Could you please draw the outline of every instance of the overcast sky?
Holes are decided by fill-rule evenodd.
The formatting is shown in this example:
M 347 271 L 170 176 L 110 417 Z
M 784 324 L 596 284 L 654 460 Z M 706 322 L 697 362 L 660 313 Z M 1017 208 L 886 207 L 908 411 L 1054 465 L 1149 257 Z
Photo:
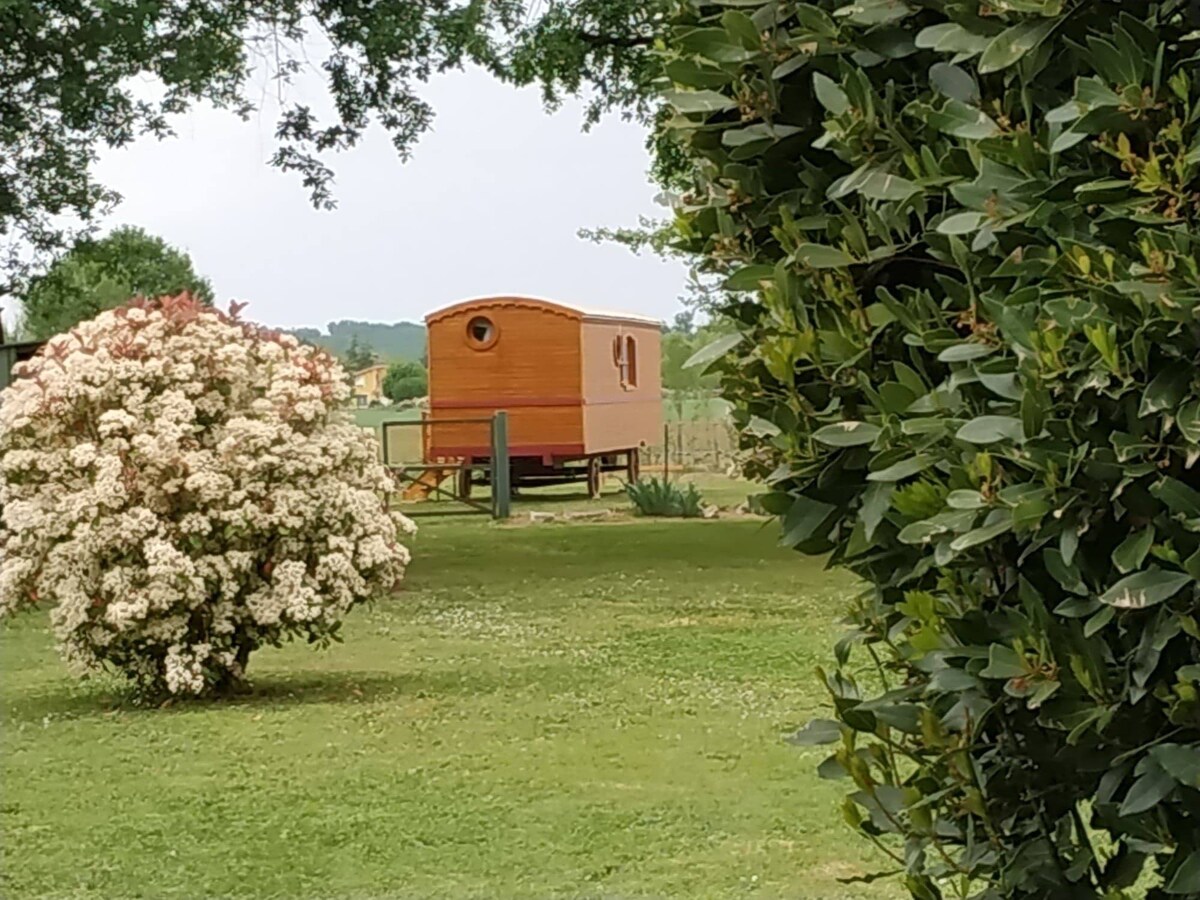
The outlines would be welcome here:
M 96 174 L 125 197 L 108 224 L 136 224 L 190 252 L 198 271 L 210 278 L 223 306 L 229 298 L 248 301 L 247 317 L 278 326 L 320 325 L 343 318 L 379 321 L 420 320 L 427 312 L 471 296 L 512 292 L 669 318 L 675 313 L 686 276 L 683 266 L 578 238 L 579 228 L 633 226 L 641 215 L 659 216 L 641 127 L 611 118 L 585 134 L 578 103 L 547 116 L 535 89 L 517 91 L 476 70 L 440 77 L 424 91 L 438 114 L 432 131 L 423 137 L 409 163 L 402 165 L 383 132 L 375 131 L 354 150 L 331 157 L 339 209 L 329 212 L 314 210 L 298 178 L 268 167 L 276 116 L 271 108 L 246 123 L 227 113 L 200 107 L 177 121 L 178 137 L 161 143 L 149 140 L 103 155 Z M 318 100 L 314 84 L 291 88 L 304 100 Z

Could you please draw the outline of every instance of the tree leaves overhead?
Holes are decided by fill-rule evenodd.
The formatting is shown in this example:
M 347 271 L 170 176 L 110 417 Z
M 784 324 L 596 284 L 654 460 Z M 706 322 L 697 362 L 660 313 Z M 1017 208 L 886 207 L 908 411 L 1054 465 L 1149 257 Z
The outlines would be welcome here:
M 843 814 L 852 827 L 896 853 L 914 897 L 1022 898 L 1114 896 L 1153 860 L 1166 895 L 1190 895 L 1200 880 L 1200 788 L 1191 781 L 1200 747 L 1200 242 L 1200 78 L 1195 71 L 1195 6 L 1168 0 L 1129 6 L 1116 0 L 1007 0 L 986 5 L 949 0 L 827 0 L 789 5 L 737 2 L 700 2 L 680 9 L 664 38 L 667 81 L 681 61 L 723 77 L 700 86 L 736 105 L 674 116 L 663 125 L 691 172 L 679 189 L 675 247 L 739 290 L 723 313 L 744 338 L 711 362 L 740 426 L 747 473 L 769 482 L 766 508 L 786 512 L 786 543 L 851 568 L 870 588 L 851 605 L 852 633 L 834 649 L 835 668 L 822 672 L 832 711 L 818 733 L 835 744 L 825 765 L 855 782 Z M 787 138 L 748 141 L 761 125 Z M 1112 849 L 1093 855 L 1093 831 Z M 760 420 L 776 424 L 769 436 L 750 424 Z
M 327 154 L 354 146 L 371 122 L 382 125 L 403 157 L 431 122 L 432 110 L 419 94 L 419 84 L 432 74 L 470 60 L 495 66 L 498 54 L 486 36 L 517 28 L 525 10 L 520 0 L 465 0 L 461 2 L 359 3 L 307 0 L 116 2 L 93 0 L 8 0 L 0 5 L 0 186 L 0 232 L 5 273 L 12 282 L 32 255 L 64 246 L 73 221 L 85 225 L 117 198 L 94 180 L 89 167 L 99 147 L 120 147 L 144 135 L 162 137 L 171 134 L 171 116 L 202 100 L 244 116 L 255 107 L 265 81 L 273 79 L 282 104 L 272 165 L 297 173 L 317 206 L 333 204 Z M 287 86 L 301 71 L 319 73 L 337 113 L 324 119 Z
M 588 93 L 587 123 L 616 108 L 649 123 L 663 106 L 650 87 L 660 68 L 651 46 L 662 30 L 668 4 L 659 0 L 548 0 L 532 8 L 522 0 L 421 0 L 414 2 L 163 0 L 5 0 L 0 3 L 0 245 L 0 291 L 11 290 L 49 254 L 65 247 L 120 199 L 94 179 L 90 166 L 99 148 L 123 146 L 142 136 L 171 135 L 172 116 L 203 100 L 244 117 L 259 107 L 265 84 L 280 103 L 272 165 L 296 174 L 317 207 L 334 205 L 332 154 L 354 147 L 371 124 L 382 125 L 403 159 L 432 122 L 433 110 L 422 95 L 422 83 L 436 73 L 474 62 L 515 84 L 540 84 L 548 106 L 555 107 L 565 95 Z M 323 83 L 332 116 L 319 115 L 312 100 L 290 86 L 300 74 L 315 74 Z M 658 155 L 663 175 L 676 164 L 665 145 Z

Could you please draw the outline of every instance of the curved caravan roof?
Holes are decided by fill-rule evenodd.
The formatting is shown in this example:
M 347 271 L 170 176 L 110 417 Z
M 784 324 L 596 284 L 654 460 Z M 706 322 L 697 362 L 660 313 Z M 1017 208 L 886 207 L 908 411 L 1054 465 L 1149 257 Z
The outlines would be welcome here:
M 488 307 L 505 306 L 541 309 L 583 321 L 596 321 L 625 322 L 644 326 L 648 325 L 661 328 L 663 323 L 659 320 L 641 315 L 613 311 L 590 309 L 547 299 L 516 295 L 496 295 L 498 296 L 478 297 L 462 301 L 428 314 L 425 318 L 426 324 L 433 324 L 442 319 L 478 307 Z

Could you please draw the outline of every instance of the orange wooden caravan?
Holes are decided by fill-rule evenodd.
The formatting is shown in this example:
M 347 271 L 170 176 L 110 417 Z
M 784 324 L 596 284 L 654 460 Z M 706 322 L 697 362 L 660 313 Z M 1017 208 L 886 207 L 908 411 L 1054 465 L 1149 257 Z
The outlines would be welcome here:
M 601 472 L 622 469 L 632 478 L 637 478 L 639 449 L 657 440 L 662 431 L 661 324 L 653 319 L 627 314 L 584 310 L 558 302 L 517 296 L 498 296 L 461 302 L 428 315 L 429 421 L 426 431 L 426 461 L 456 459 L 476 464 L 491 456 L 488 433 L 476 423 L 438 425 L 438 420 L 485 417 L 502 410 L 508 414 L 509 451 L 514 485 L 567 481 L 586 476 L 592 495 L 598 494 Z

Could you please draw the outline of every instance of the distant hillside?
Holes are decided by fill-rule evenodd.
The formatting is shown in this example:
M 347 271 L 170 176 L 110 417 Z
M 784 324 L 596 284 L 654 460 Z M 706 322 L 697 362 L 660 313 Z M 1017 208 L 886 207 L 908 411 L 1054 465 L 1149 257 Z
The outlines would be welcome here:
M 294 329 L 292 333 L 301 340 L 323 347 L 340 356 L 345 353 L 354 337 L 358 338 L 359 343 L 366 343 L 384 361 L 396 361 L 403 360 L 418 361 L 423 358 L 426 348 L 426 329 L 422 324 L 403 322 L 393 324 L 347 320 L 327 324 L 327 334 L 315 328 Z

